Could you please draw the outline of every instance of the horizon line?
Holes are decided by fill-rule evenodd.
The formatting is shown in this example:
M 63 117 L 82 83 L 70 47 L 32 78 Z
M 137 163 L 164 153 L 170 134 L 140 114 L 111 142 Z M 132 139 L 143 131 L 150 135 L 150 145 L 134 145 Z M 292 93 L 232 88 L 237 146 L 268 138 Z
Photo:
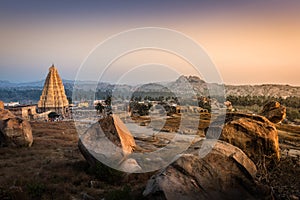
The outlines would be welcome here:
M 271 82 L 253 83 L 254 84 L 248 83 L 228 83 L 224 82 L 221 84 L 228 86 L 257 86 L 270 85 L 287 86 L 296 87 L 300 87 L 300 85 L 295 85 L 288 83 L 277 83 Z M 161 81 L 153 82 L 142 83 L 134 84 L 126 83 L 116 84 L 119 85 L 123 85 L 136 86 L 142 84 L 161 83 L 166 83 L 173 82 L 177 80 L 182 76 L 188 77 L 192 76 L 197 77 L 201 80 L 204 80 L 198 76 L 194 75 L 182 75 L 180 76 L 174 80 Z M 46 78 L 43 79 L 37 80 L 28 81 L 16 82 L 15 82 L 8 80 L 0 80 L 0 82 L 6 82 L 12 84 L 26 84 L 31 83 L 44 82 Z M 69 81 L 76 82 L 74 81 L 83 82 L 99 82 L 95 80 L 78 80 L 66 79 L 62 78 L 62 81 Z M 106 83 L 111 84 L 115 84 L 110 82 L 104 81 L 98 83 Z M 212 84 L 216 84 L 214 83 L 209 83 Z M 220 84 L 219 82 L 218 84 Z

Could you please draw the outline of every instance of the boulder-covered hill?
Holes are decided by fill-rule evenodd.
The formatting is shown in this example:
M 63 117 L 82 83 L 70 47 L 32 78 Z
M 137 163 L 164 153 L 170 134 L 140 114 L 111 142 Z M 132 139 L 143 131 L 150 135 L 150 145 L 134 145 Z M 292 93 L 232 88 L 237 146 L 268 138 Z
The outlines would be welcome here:
M 263 84 L 261 85 L 239 85 L 241 86 L 226 85 L 226 94 L 228 95 L 241 96 L 251 95 L 249 96 L 268 96 L 281 97 L 285 98 L 286 97 L 293 96 L 300 97 L 300 87 L 298 86 L 283 85 L 275 84 Z
M 246 95 L 255 96 L 268 96 L 281 97 L 285 98 L 286 97 L 293 96 L 300 97 L 300 87 L 298 86 L 283 85 L 277 84 L 263 84 L 261 85 L 225 85 L 225 92 L 228 97 L 228 95 L 239 96 L 248 96 Z M 195 91 L 200 94 L 205 94 L 207 86 L 207 84 L 211 84 L 210 83 L 206 83 L 203 80 L 196 76 L 188 76 L 184 77 L 182 76 L 174 82 L 170 83 L 170 86 L 181 90 L 184 88 L 180 88 L 180 79 L 186 78 Z

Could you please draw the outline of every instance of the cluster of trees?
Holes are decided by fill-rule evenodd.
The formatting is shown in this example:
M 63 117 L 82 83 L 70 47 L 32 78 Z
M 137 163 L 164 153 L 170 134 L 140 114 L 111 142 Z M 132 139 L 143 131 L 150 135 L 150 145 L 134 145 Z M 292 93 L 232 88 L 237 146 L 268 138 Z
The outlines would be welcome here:
M 42 89 L 22 89 L 14 88 L 8 89 L 2 88 L 1 87 L 0 92 L 1 101 L 8 102 L 20 101 L 29 102 L 37 102 L 39 99 L 42 92 Z
M 171 92 L 165 91 L 146 91 L 148 92 L 142 91 L 135 91 L 131 96 L 131 100 L 135 100 L 139 101 L 143 100 L 154 101 L 167 101 L 172 99 L 177 101 L 177 98 L 175 94 Z
M 145 104 L 141 104 L 136 101 L 131 101 L 129 105 L 130 110 L 137 113 L 140 116 L 144 116 L 149 115 L 149 110 L 152 106 L 152 104 L 151 103 Z
M 143 96 L 132 96 L 129 106 L 131 110 L 135 112 L 141 116 L 144 116 L 149 114 L 149 110 L 152 106 L 152 104 L 148 102 L 147 101 L 147 100 L 152 101 L 158 101 L 158 103 L 157 108 L 154 109 L 159 109 L 163 108 L 162 111 L 167 113 L 167 115 L 171 115 L 175 113 L 176 113 L 176 107 L 172 105 L 172 103 L 176 103 L 178 105 L 185 105 L 198 106 L 200 107 L 208 110 L 208 112 L 211 112 L 211 99 L 207 97 L 202 96 L 196 97 L 198 98 L 183 99 L 179 101 L 177 97 L 171 96 L 158 96 L 154 97 L 148 96 L 141 97 Z M 145 101 L 145 103 L 138 103 L 143 100 Z
M 136 101 L 131 101 L 129 105 L 131 111 L 135 112 L 140 116 L 144 116 L 149 115 L 149 112 L 153 105 L 150 103 L 139 103 Z M 155 105 L 156 106 L 152 109 L 157 109 L 161 111 L 161 115 L 164 112 L 166 112 L 167 115 L 171 115 L 175 113 L 176 113 L 176 107 L 172 106 L 165 102 L 160 102 L 159 104 Z
M 168 101 L 172 101 L 176 103 L 178 103 L 178 98 L 174 96 L 162 96 L 164 95 L 153 96 L 155 97 L 147 95 L 143 97 L 141 96 L 134 95 L 131 97 L 131 101 L 143 101 L 141 100 L 148 101 L 161 101 L 159 102 Z
M 197 98 L 198 100 L 198 106 L 200 107 L 208 110 L 208 112 L 211 112 L 211 99 L 207 97 L 202 96 Z
M 19 87 L 21 88 L 0 88 L 0 100 L 6 102 L 16 102 L 16 101 L 21 103 L 28 104 L 37 103 L 39 100 L 42 93 L 42 88 L 23 88 Z M 70 103 L 72 95 L 72 91 L 68 89 L 65 89 L 66 95 Z

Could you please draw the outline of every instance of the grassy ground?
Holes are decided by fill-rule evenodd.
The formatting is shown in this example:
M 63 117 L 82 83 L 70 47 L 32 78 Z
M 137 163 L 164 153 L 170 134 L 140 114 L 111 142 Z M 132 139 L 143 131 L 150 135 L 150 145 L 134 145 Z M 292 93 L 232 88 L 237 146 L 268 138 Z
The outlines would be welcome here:
M 90 168 L 81 154 L 77 147 L 78 136 L 74 127 L 71 122 L 32 122 L 31 124 L 33 129 L 34 143 L 31 148 L 0 148 L 0 199 L 89 199 L 89 197 L 95 197 L 99 199 L 106 197 L 106 199 L 117 199 L 118 195 L 122 195 L 124 198 L 129 197 L 129 193 L 134 193 L 134 196 L 140 196 L 146 181 L 144 180 L 138 185 L 136 181 L 120 182 L 114 184 L 103 181 L 98 176 L 97 169 Z

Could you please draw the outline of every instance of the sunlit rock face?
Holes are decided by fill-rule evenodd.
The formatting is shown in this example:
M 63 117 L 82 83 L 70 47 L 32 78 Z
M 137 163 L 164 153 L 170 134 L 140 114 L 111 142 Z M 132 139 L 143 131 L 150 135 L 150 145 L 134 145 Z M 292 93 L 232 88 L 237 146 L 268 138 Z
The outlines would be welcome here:
M 279 123 L 285 119 L 286 115 L 286 107 L 282 106 L 279 102 L 275 101 L 268 102 L 270 103 L 265 104 L 260 114 L 264 116 L 272 122 L 275 123 Z
M 17 117 L 10 112 L 10 111 L 3 109 L 0 108 L 0 146 L 6 146 L 29 147 L 32 145 L 33 141 L 32 131 L 30 123 L 28 121 L 21 118 Z
M 39 112 L 53 111 L 59 114 L 66 115 L 68 111 L 68 107 L 69 105 L 65 92 L 64 86 L 62 81 L 55 66 L 53 65 L 49 68 L 49 72 L 46 78 L 43 89 L 42 94 L 38 103 Z
M 227 113 L 225 118 L 225 122 L 216 120 L 211 124 L 211 128 L 206 131 L 206 138 L 213 138 L 215 132 L 221 132 L 219 139 L 227 142 L 241 149 L 249 158 L 253 160 L 255 164 L 261 163 L 265 160 L 271 163 L 280 159 L 280 153 L 278 137 L 278 133 L 275 125 L 271 122 L 265 117 L 258 115 L 247 114 L 241 113 Z
M 4 104 L 1 100 L 0 103 L 0 109 L 4 109 Z

